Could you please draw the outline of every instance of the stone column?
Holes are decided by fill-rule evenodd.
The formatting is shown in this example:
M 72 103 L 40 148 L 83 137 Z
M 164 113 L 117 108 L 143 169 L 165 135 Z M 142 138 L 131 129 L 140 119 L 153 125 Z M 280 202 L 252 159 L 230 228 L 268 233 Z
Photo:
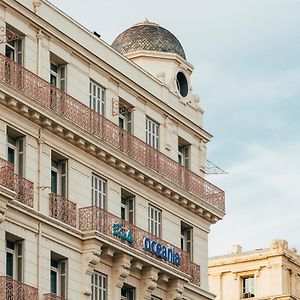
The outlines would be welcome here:
M 159 269 L 154 267 L 147 267 L 142 270 L 141 295 L 141 299 L 146 300 L 151 300 L 151 295 L 156 288 L 157 286 L 158 277 Z
M 40 29 L 36 35 L 37 43 L 37 75 L 40 76 L 41 76 L 41 52 L 42 44 L 42 40 L 44 36 L 45 35 L 43 35 L 41 30 Z
M 114 257 L 114 261 L 112 271 L 112 281 L 114 285 L 113 287 L 112 294 L 112 299 L 117 299 L 115 300 L 121 299 L 121 289 L 124 283 L 125 279 L 129 276 L 130 272 L 131 262 L 132 258 L 131 256 L 124 253 L 118 255 Z

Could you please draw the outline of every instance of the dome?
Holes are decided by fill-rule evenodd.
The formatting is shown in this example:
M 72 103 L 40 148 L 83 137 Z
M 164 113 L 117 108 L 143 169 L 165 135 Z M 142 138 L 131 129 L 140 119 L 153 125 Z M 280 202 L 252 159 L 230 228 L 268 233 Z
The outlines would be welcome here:
M 146 20 L 133 26 L 126 30 L 117 37 L 114 41 L 111 46 L 116 50 L 122 54 L 130 53 L 141 50 L 162 52 L 169 53 L 173 53 L 177 54 L 183 58 L 186 59 L 185 53 L 183 47 L 175 36 L 170 32 L 164 28 L 157 24 L 149 22 L 146 18 Z

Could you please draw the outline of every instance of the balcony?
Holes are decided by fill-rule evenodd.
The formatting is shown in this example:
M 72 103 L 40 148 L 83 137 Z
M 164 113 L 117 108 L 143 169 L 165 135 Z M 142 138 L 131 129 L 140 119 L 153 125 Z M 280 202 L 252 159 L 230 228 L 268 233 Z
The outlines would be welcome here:
M 191 282 L 199 286 L 200 284 L 200 266 L 191 262 L 189 253 L 157 237 L 152 235 L 148 232 L 112 214 L 107 211 L 97 207 L 93 206 L 79 209 L 79 230 L 86 231 L 95 230 L 109 237 L 128 245 L 133 248 L 166 263 L 182 272 L 191 276 Z M 181 263 L 177 265 L 171 262 L 171 258 L 170 260 L 159 257 L 154 253 L 145 249 L 144 244 L 144 239 L 146 238 L 156 242 L 156 245 L 160 244 L 172 250 L 172 253 L 177 253 L 180 255 Z M 116 225 L 120 226 L 118 231 L 113 230 Z
M 33 183 L 30 181 L 14 173 L 14 165 L 11 163 L 5 160 L 0 158 L 0 185 L 4 186 L 6 188 L 15 192 L 15 200 L 16 200 L 32 208 L 33 206 Z
M 61 90 L 53 86 L 49 83 L 23 67 L 0 54 L 0 80 L 29 97 L 39 104 L 50 109 L 60 116 L 66 119 L 97 137 L 102 141 L 118 149 L 127 156 L 165 177 L 170 181 L 201 198 L 204 201 L 223 212 L 225 211 L 225 198 L 224 191 L 215 186 L 162 153 L 148 145 L 141 140 L 122 129 L 112 122 L 75 99 Z
M 63 197 L 53 193 L 49 194 L 49 206 L 50 216 L 60 221 L 73 227 L 76 227 L 76 213 L 77 215 L 76 207 L 76 203 L 73 202 Z
M 29 285 L 26 284 L 18 281 L 6 276 L 0 276 L 0 300 L 29 300 L 27 299 L 34 300 L 38 300 L 38 289 Z

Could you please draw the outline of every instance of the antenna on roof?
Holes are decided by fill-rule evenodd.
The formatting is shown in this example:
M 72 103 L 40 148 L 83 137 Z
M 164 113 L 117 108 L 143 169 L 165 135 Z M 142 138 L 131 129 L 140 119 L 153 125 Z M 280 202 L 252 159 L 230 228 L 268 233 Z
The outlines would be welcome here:
M 206 160 L 205 173 L 206 174 L 217 174 L 224 175 L 222 174 L 227 174 L 229 173 L 225 171 L 212 162 L 208 160 Z

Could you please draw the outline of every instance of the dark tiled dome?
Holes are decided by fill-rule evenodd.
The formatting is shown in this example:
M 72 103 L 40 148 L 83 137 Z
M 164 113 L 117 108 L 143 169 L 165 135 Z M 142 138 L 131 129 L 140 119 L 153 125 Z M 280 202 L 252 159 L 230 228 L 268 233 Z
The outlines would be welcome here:
M 150 23 L 146 18 L 146 20 L 133 26 L 126 30 L 117 37 L 114 41 L 111 46 L 116 50 L 122 54 L 130 53 L 141 50 L 163 52 L 169 53 L 173 53 L 177 54 L 183 58 L 186 59 L 185 53 L 183 47 L 175 36 L 170 32 L 164 28 L 154 23 Z

